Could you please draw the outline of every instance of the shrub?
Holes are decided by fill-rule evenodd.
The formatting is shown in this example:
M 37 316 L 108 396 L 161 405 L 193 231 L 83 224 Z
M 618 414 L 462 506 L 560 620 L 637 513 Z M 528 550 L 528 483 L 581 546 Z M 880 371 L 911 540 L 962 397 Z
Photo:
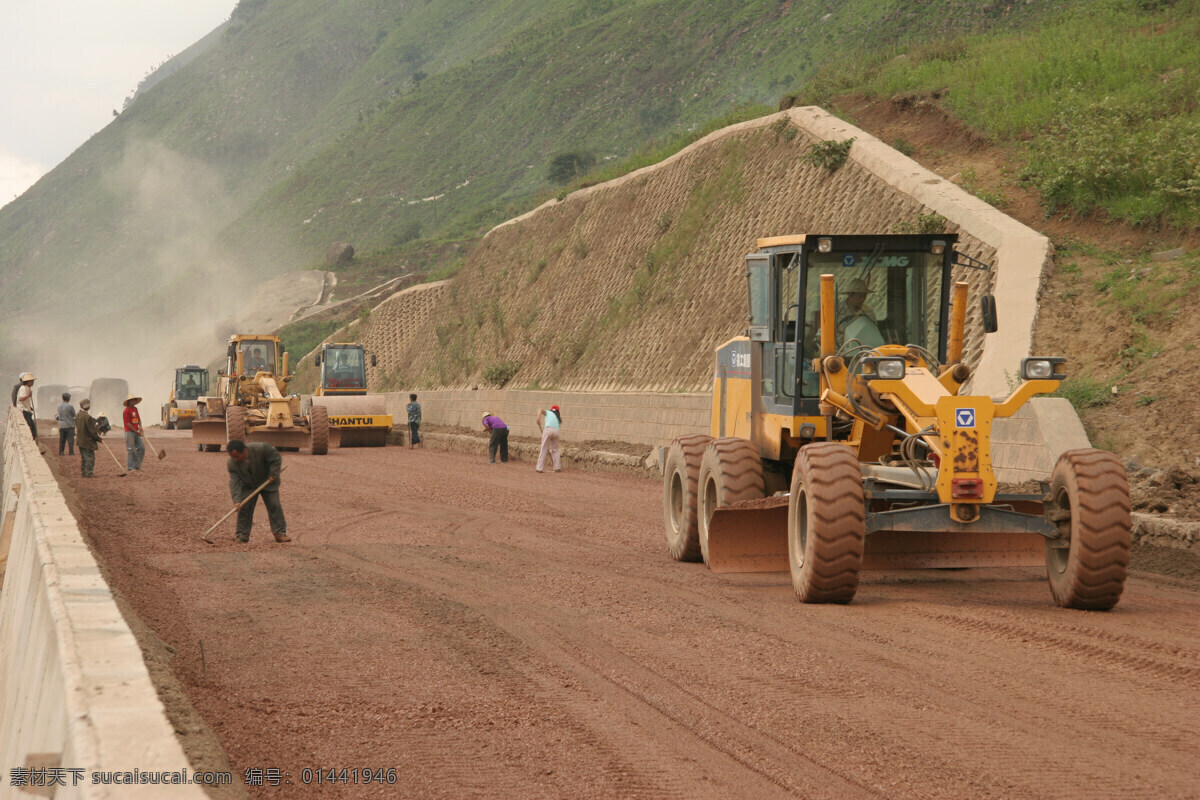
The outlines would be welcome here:
M 489 383 L 494 384 L 497 388 L 501 388 L 511 380 L 519 370 L 521 366 L 521 362 L 517 361 L 502 361 L 490 365 L 483 370 L 482 377 Z
M 596 156 L 588 151 L 569 151 L 557 155 L 552 158 L 548 170 L 548 177 L 551 182 L 558 184 L 568 183 L 585 174 L 596 164 Z
M 852 137 L 843 141 L 827 140 L 813 144 L 805 154 L 801 156 L 801 160 L 832 172 L 836 171 L 842 167 L 846 161 L 855 138 Z
M 1112 402 L 1113 396 L 1109 387 L 1103 383 L 1088 376 L 1068 377 L 1061 384 L 1053 396 L 1066 398 L 1077 411 L 1106 405 Z

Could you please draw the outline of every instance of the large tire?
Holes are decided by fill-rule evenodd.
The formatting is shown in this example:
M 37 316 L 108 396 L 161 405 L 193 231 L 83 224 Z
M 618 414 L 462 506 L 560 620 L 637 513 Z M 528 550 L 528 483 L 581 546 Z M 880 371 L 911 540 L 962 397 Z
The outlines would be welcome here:
M 665 528 L 668 550 L 676 561 L 694 562 L 702 560 L 697 520 L 697 490 L 702 457 L 713 437 L 703 434 L 690 434 L 675 439 L 668 450 L 664 466 L 664 492 L 663 499 Z
M 169 412 L 172 407 L 169 405 L 164 405 L 162 408 L 162 425 L 165 430 L 171 430 L 175 429 L 175 424 L 171 421 Z
M 1061 455 L 1051 476 L 1049 513 L 1069 540 L 1065 548 L 1061 540 L 1047 540 L 1046 559 L 1048 579 L 1054 599 L 1060 606 L 1080 609 L 1107 610 L 1116 605 L 1122 594 L 1126 577 L 1131 543 L 1131 505 L 1126 472 L 1119 460 L 1111 453 L 1090 448 L 1067 451 Z
M 860 463 L 852 448 L 839 443 L 817 442 L 802 447 L 797 456 L 792 478 L 788 514 L 788 544 L 790 569 L 795 595 L 803 603 L 849 603 L 855 595 L 865 547 L 865 501 Z
M 226 409 L 226 420 L 227 442 L 235 440 L 245 441 L 247 432 L 246 417 L 246 412 L 245 408 L 237 406 L 233 406 Z
M 765 496 L 763 472 L 761 458 L 756 445 L 747 440 L 738 438 L 719 438 L 709 443 L 702 458 L 697 490 L 697 522 L 702 558 L 707 565 L 709 558 L 709 526 L 713 513 L 716 509 L 739 501 L 760 499 Z
M 311 450 L 313 455 L 326 455 L 328 451 L 329 423 L 326 406 L 314 405 L 310 411 Z

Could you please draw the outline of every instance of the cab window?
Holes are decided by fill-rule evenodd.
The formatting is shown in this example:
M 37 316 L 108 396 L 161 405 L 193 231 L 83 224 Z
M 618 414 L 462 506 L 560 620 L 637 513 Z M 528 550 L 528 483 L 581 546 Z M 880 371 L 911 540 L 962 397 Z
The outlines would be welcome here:
M 275 373 L 274 354 L 274 343 L 266 341 L 244 341 L 240 346 L 243 362 L 243 374 L 251 377 L 260 371 Z

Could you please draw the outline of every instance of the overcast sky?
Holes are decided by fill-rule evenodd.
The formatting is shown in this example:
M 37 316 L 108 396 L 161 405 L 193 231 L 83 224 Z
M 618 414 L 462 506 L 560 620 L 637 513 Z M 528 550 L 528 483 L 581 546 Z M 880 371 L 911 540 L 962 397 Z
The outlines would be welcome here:
M 237 0 L 0 0 L 0 207 L 11 201 L 113 119 L 112 110 L 118 110 L 149 71 L 197 41 L 228 18 Z

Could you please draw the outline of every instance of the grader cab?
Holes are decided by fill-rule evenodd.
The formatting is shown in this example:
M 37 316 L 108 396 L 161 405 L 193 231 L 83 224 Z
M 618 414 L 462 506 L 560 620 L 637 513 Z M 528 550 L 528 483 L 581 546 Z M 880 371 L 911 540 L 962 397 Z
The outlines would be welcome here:
M 336 430 L 331 429 L 325 407 L 314 407 L 306 412 L 301 412 L 301 397 L 287 394 L 288 383 L 293 376 L 289 372 L 289 358 L 278 337 L 271 335 L 233 335 L 229 341 L 226 367 L 218 372 L 217 394 L 197 398 L 197 415 L 192 427 L 194 441 L 200 450 L 217 451 L 230 441 L 237 439 L 249 442 L 266 442 L 282 449 L 310 448 L 314 455 L 325 455 L 331 445 L 336 446 Z
M 1033 395 L 1054 392 L 1067 372 L 1063 358 L 1026 358 L 1019 364 L 1020 385 L 1005 399 L 958 394 L 972 373 L 962 359 L 969 284 L 951 279 L 953 266 L 987 267 L 954 252 L 954 235 L 807 236 L 760 239 L 757 252 L 748 256 L 749 331 L 716 349 L 711 432 L 680 437 L 670 445 L 664 465 L 664 518 L 669 552 L 679 561 L 704 560 L 714 572 L 790 571 L 797 598 L 804 602 L 849 602 L 856 593 L 860 570 L 1045 565 L 1055 601 L 1068 607 L 1106 609 L 1117 603 L 1123 590 L 1130 542 L 1130 500 L 1124 469 L 1112 453 L 1090 449 L 1063 452 L 1048 482 L 1032 488 L 999 486 L 991 463 L 992 421 L 1014 415 Z M 994 300 L 982 297 L 983 330 L 996 330 Z

